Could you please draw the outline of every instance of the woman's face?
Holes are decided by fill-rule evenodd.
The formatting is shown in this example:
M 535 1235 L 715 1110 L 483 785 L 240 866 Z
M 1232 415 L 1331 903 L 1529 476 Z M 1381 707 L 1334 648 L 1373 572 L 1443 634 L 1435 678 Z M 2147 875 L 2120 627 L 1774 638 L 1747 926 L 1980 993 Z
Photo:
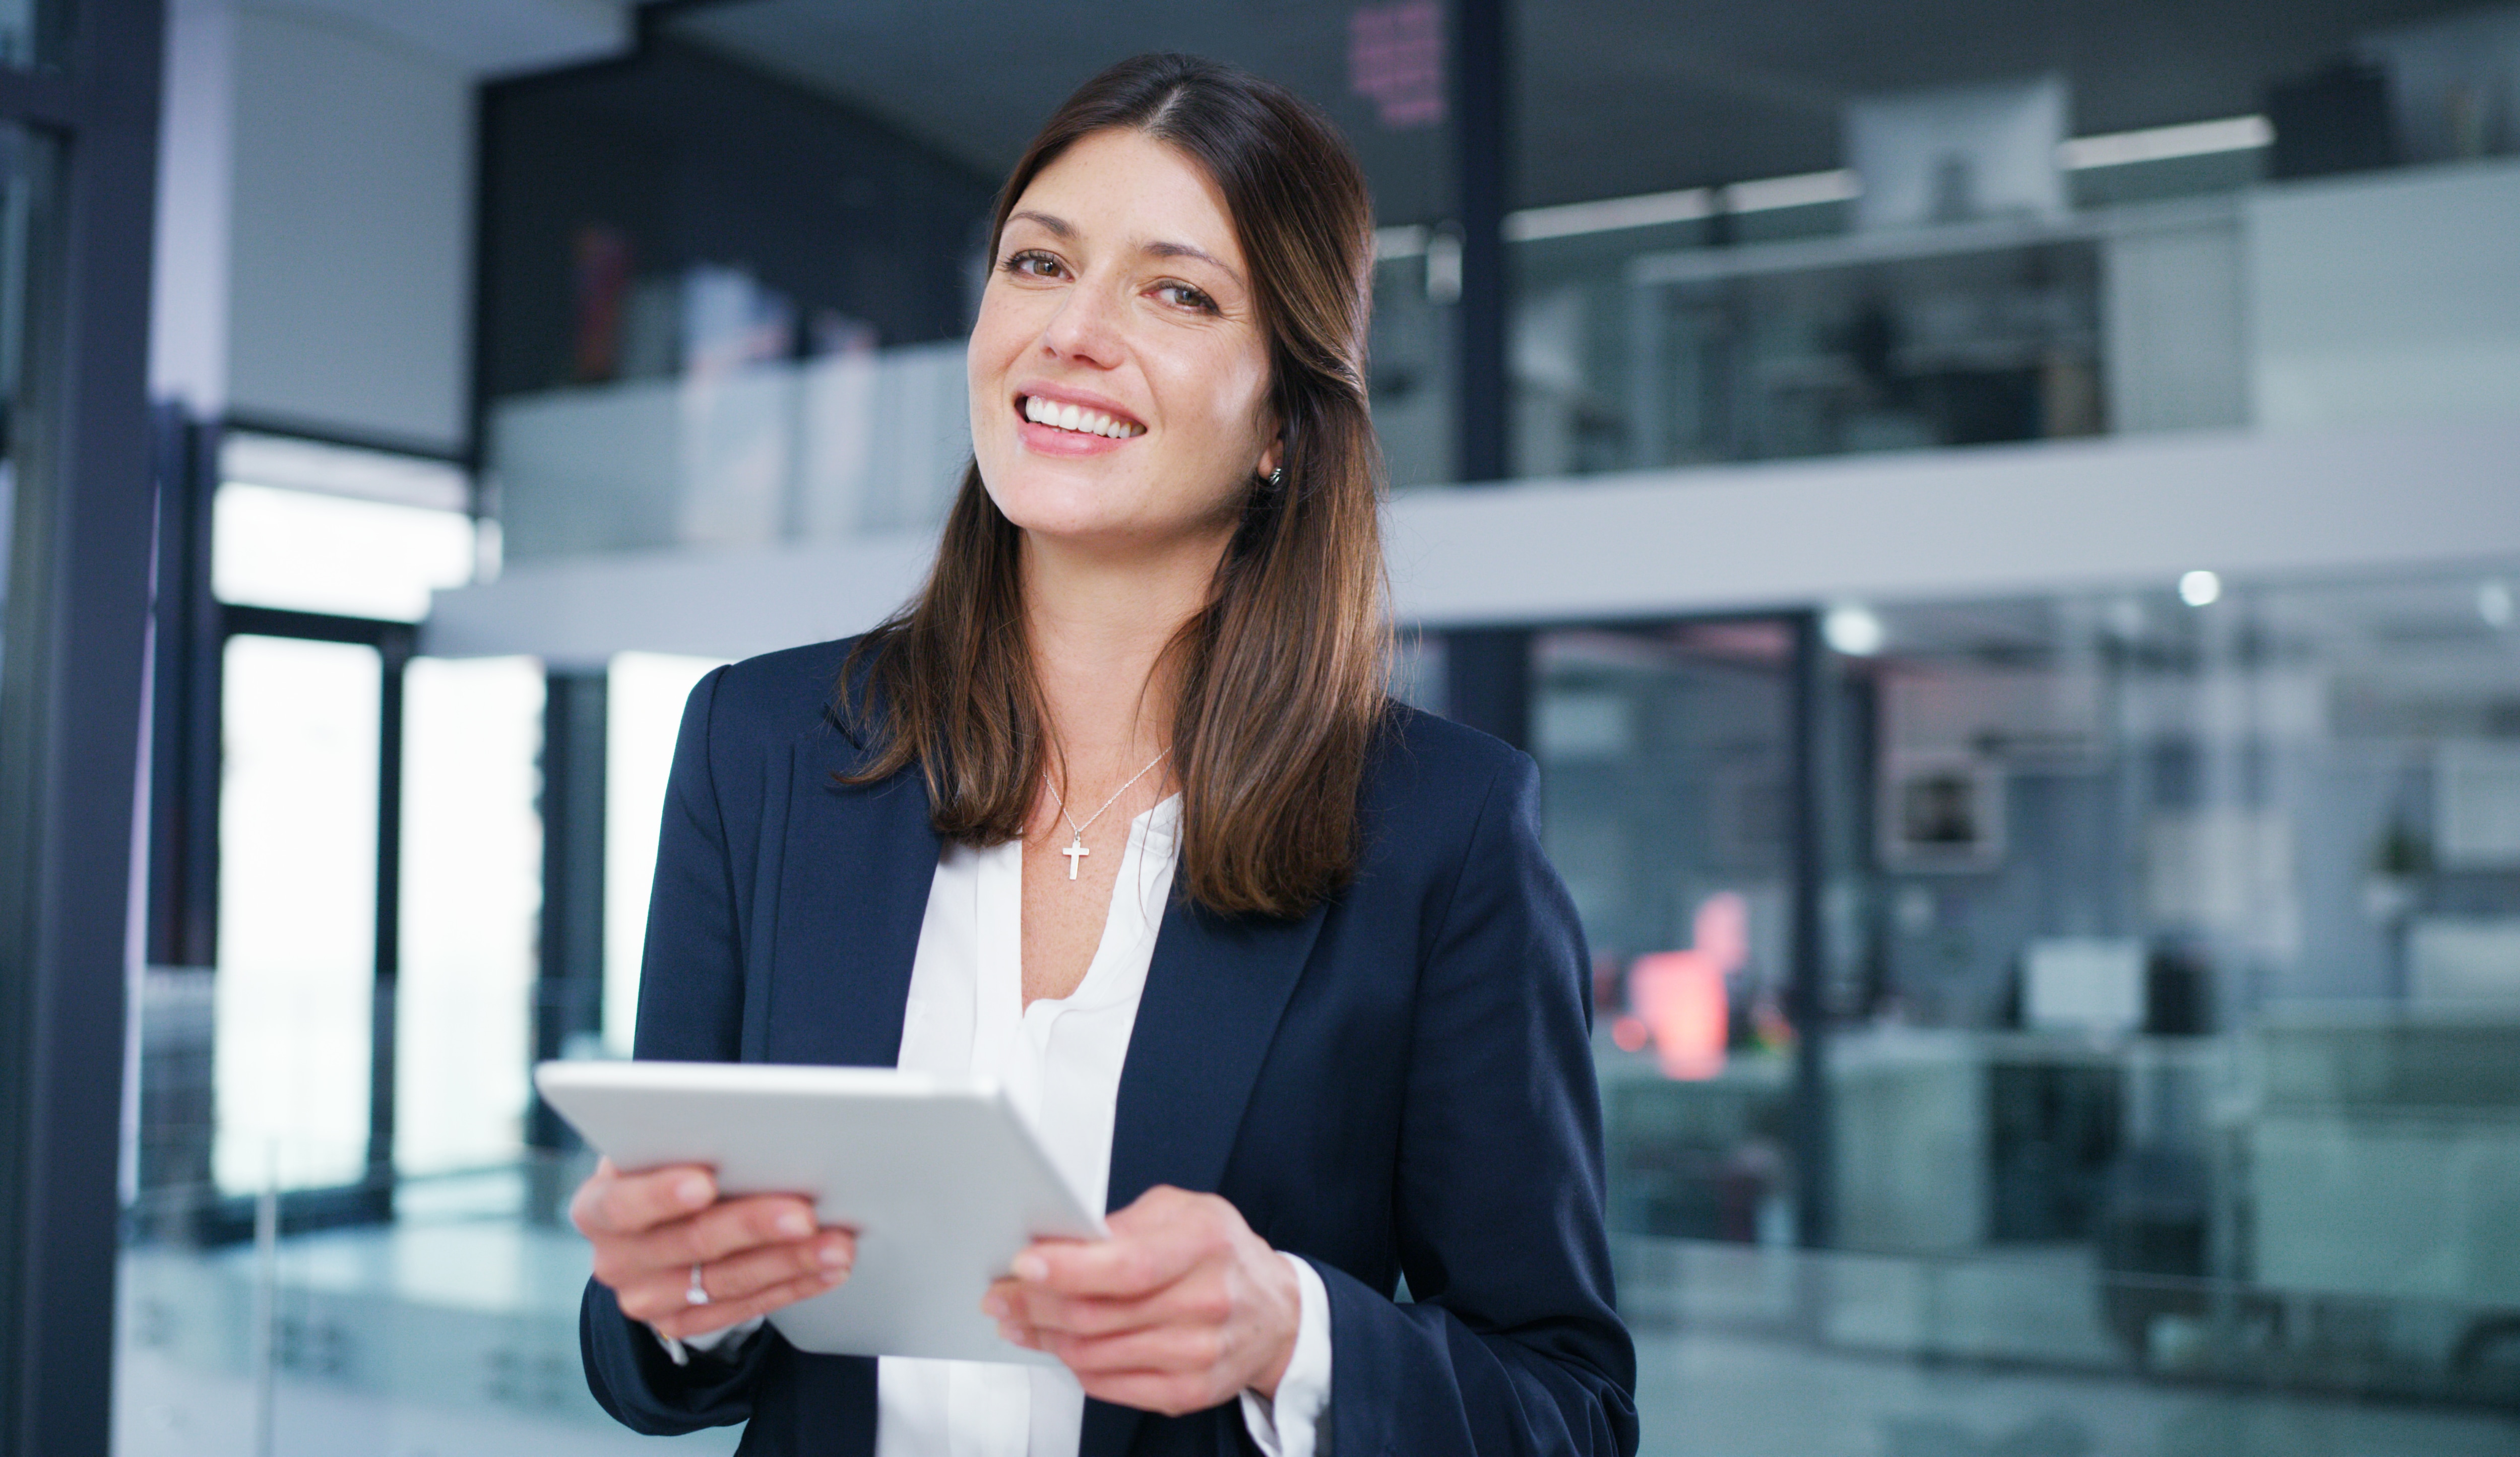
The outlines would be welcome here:
M 1035 176 L 1017 201 L 1002 235 L 971 338 L 968 358 L 972 437 L 982 479 L 999 509 L 1027 532 L 1102 549 L 1140 549 L 1229 532 L 1245 490 L 1277 464 L 1276 427 L 1267 417 L 1268 346 L 1244 259 L 1221 194 L 1203 171 L 1176 150 L 1130 128 L 1087 135 Z

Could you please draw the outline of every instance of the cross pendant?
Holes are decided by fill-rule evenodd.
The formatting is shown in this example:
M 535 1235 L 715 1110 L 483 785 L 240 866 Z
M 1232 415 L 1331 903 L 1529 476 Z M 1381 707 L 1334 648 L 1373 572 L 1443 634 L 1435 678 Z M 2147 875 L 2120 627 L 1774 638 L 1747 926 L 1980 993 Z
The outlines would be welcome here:
M 1083 845 L 1080 834 L 1071 844 L 1058 852 L 1069 857 L 1069 871 L 1068 878 L 1072 881 L 1077 879 L 1081 858 L 1092 852 Z

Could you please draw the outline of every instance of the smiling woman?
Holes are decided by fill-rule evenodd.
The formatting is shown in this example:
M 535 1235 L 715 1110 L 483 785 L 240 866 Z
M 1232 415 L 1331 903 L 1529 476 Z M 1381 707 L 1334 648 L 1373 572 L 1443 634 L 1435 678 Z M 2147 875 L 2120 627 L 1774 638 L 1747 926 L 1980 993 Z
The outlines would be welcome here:
M 1379 536 L 1380 460 L 1365 400 L 1364 350 L 1371 304 L 1372 208 L 1360 172 L 1336 134 L 1287 92 L 1245 80 L 1246 90 L 1207 89 L 1131 62 L 1084 88 L 1045 128 L 1000 194 L 993 271 L 968 351 L 974 459 L 947 525 L 934 578 L 919 603 L 859 645 L 892 721 L 868 782 L 918 761 L 938 807 L 938 831 L 993 841 L 1024 832 L 1050 763 L 1086 746 L 1033 730 L 1038 700 L 1023 602 L 1059 602 L 1115 569 L 1177 634 L 1156 643 L 1158 675 L 1129 676 L 1120 716 L 1136 718 L 1139 687 L 1170 695 L 1170 741 L 1114 747 L 1107 784 L 1166 747 L 1184 794 L 1184 884 L 1217 912 L 1295 913 L 1338 888 L 1354 868 L 1354 789 L 1382 701 L 1390 647 Z M 1081 433 L 1089 413 L 1120 423 L 1127 434 Z
M 1009 1344 L 1055 1356 L 1057 1367 L 800 1353 L 760 1317 L 846 1281 L 858 1246 L 794 1198 L 718 1198 L 707 1169 L 598 1170 L 572 1206 L 596 1252 L 582 1328 L 591 1382 L 609 1411 L 646 1433 L 747 1422 L 745 1452 L 1078 1457 L 1084 1454 L 1634 1452 L 1634 1350 L 1611 1306 L 1585 954 L 1567 895 L 1540 850 L 1531 759 L 1386 697 L 1390 637 L 1378 530 L 1380 461 L 1363 390 L 1372 215 L 1357 163 L 1329 124 L 1284 90 L 1205 61 L 1149 55 L 1105 70 L 1055 114 L 1001 193 L 968 365 L 973 453 L 922 591 L 874 633 L 716 669 L 692 693 L 670 780 L 641 977 L 639 1057 L 871 1065 L 997 1079 L 1110 1237 L 1024 1251 L 983 1303 Z

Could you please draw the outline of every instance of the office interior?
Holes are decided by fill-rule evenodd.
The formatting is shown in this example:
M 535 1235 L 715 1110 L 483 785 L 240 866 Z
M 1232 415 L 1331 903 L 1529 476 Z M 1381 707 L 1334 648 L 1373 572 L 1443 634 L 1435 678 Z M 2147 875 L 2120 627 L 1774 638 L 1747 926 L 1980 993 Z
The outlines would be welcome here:
M 597 1411 L 577 1370 L 575 1309 L 588 1259 L 561 1208 L 592 1159 L 529 1093 L 535 1060 L 626 1056 L 658 806 L 683 695 L 714 663 L 872 626 L 916 584 L 968 446 L 963 362 L 994 185 L 1058 99 L 1110 59 L 1152 48 L 1207 53 L 1289 84 L 1355 142 L 1377 198 L 1372 403 L 1388 457 L 1397 697 L 1507 738 L 1540 762 L 1546 838 L 1589 936 L 1620 1298 L 1638 1340 L 1645 1451 L 1655 1457 L 2520 1453 L 2520 7 L 2464 0 L 2197 0 L 2189 6 L 1411 0 L 1036 9 L 984 0 L 876 7 L 830 0 L 178 0 L 1 3 L 0 174 L 0 341 L 18 544 L 0 614 L 10 726 L 74 691 L 21 665 L 68 600 L 33 563 L 77 488 L 39 424 L 88 336 L 49 323 L 86 119 L 42 111 L 82 24 L 160 56 L 146 338 L 146 478 L 124 654 L 129 890 L 110 1260 L 90 1283 L 112 1378 L 55 1397 L 117 1455 L 732 1452 L 737 1433 L 638 1438 Z

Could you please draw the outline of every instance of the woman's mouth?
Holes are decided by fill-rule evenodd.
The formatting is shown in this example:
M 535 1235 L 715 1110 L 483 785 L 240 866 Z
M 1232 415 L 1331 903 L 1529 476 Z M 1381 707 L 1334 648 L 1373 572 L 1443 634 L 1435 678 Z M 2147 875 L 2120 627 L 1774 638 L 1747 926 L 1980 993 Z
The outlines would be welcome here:
M 1035 396 L 1020 396 L 1017 402 L 1023 418 L 1031 423 L 1063 432 L 1122 440 L 1144 433 L 1147 428 L 1135 421 L 1072 404 L 1062 404 Z

